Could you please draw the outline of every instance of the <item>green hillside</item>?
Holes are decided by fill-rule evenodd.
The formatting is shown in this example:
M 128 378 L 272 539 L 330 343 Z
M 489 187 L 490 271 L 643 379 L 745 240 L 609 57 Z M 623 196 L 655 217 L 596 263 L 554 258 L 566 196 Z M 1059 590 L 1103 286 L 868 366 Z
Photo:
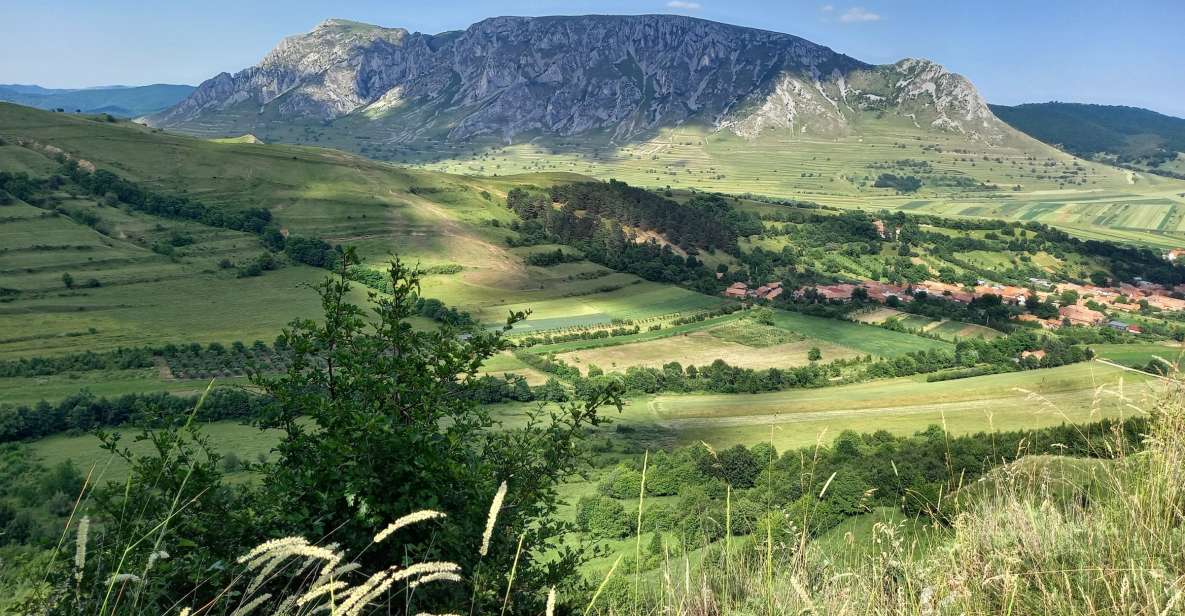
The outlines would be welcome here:
M 1165 115 L 1137 107 L 1050 102 L 1009 106 L 993 105 L 991 110 L 1005 122 L 1039 140 L 1058 147 L 1079 157 L 1121 163 L 1179 179 L 1185 178 L 1185 166 L 1182 162 L 1182 155 L 1185 151 L 1185 119 Z
M 490 321 L 504 320 L 507 307 L 529 303 L 539 319 L 565 320 L 571 325 L 708 308 L 718 301 L 583 262 L 553 269 L 527 266 L 522 258 L 535 248 L 508 249 L 506 224 L 514 217 L 500 203 L 513 185 L 544 185 L 575 176 L 560 174 L 535 174 L 504 178 L 473 178 L 397 167 L 321 148 L 201 140 L 159 132 L 130 123 L 46 112 L 0 103 L 0 169 L 43 177 L 59 172 L 58 152 L 164 194 L 181 195 L 230 212 L 259 207 L 268 210 L 284 232 L 357 247 L 367 267 L 379 268 L 394 253 L 433 272 L 424 282 L 424 292 Z M 297 264 L 256 277 L 236 278 L 237 269 L 265 250 L 250 233 L 208 227 L 196 222 L 163 219 L 127 208 L 106 206 L 100 199 L 60 191 L 37 208 L 19 201 L 4 208 L 1 219 L 0 285 L 18 293 L 0 306 L 0 328 L 9 333 L 0 342 L 0 355 L 65 352 L 83 346 L 92 350 L 163 342 L 269 340 L 292 318 L 315 312 L 309 296 L 297 289 L 324 276 L 326 271 Z M 152 248 L 181 238 L 167 256 Z M 64 272 L 79 281 L 76 289 L 63 286 Z
M 162 84 L 131 87 L 105 87 L 81 89 L 50 89 L 0 84 L 0 100 L 47 110 L 62 109 L 67 112 L 106 113 L 121 117 L 135 117 L 156 112 L 169 107 L 186 97 L 194 90 L 194 86 L 184 85 Z
M 453 173 L 496 175 L 527 172 L 564 171 L 626 181 L 636 185 L 744 193 L 807 200 L 845 208 L 888 209 L 956 216 L 1044 222 L 1074 231 L 1130 241 L 1181 243 L 1185 232 L 1185 181 L 1127 170 L 1074 157 L 1016 132 L 1001 145 L 992 145 L 955 134 L 916 127 L 907 120 L 867 115 L 856 121 L 848 135 L 824 138 L 770 131 L 753 140 L 692 125 L 666 130 L 644 142 L 621 144 L 585 139 L 575 140 L 545 139 L 511 145 L 434 143 L 432 147 L 394 151 L 365 147 L 363 154 Z M 907 192 L 875 185 L 882 174 L 918 177 L 921 188 Z M 327 134 L 311 142 L 353 147 Z
M 51 586 L 79 579 L 52 550 L 65 527 L 72 542 L 94 515 L 96 531 L 135 534 L 114 512 L 145 501 L 136 523 L 154 529 L 165 515 L 177 521 L 160 545 L 182 569 L 166 568 L 144 549 L 127 550 L 136 567 L 173 586 L 146 600 L 163 607 L 200 582 L 195 601 L 222 601 L 216 588 L 235 588 L 238 568 L 221 568 L 260 540 L 324 524 L 369 569 L 410 544 L 376 546 L 374 527 L 420 507 L 438 507 L 470 529 L 448 541 L 471 557 L 466 566 L 530 572 L 589 542 L 603 549 L 564 563 L 565 580 L 610 578 L 600 599 L 615 614 L 636 603 L 682 615 L 688 610 L 663 603 L 688 591 L 670 584 L 660 593 L 629 591 L 690 574 L 734 613 L 784 613 L 812 603 L 831 607 L 832 581 L 788 595 L 805 562 L 831 579 L 961 567 L 943 555 L 976 540 L 967 524 L 1016 526 L 1013 514 L 992 511 L 1000 495 L 1042 493 L 1041 514 L 1123 494 L 1107 485 L 1124 465 L 1082 457 L 1123 458 L 1153 425 L 1141 415 L 1161 394 L 1164 377 L 1128 367 L 1179 351 L 1180 313 L 1144 308 L 1120 315 L 1146 328 L 1142 334 L 1083 326 L 1047 331 L 1018 317 L 1057 312 L 1057 297 L 1025 305 L 989 294 L 961 303 L 924 295 L 894 303 L 820 301 L 817 288 L 848 281 L 899 285 L 939 279 L 958 292 L 992 281 L 1034 295 L 1040 279 L 1180 282 L 1185 276 L 1157 251 L 1080 241 L 1049 226 L 926 215 L 929 210 L 868 213 L 849 207 L 673 190 L 649 191 L 553 168 L 517 175 L 463 175 L 397 166 L 322 148 L 176 136 L 125 122 L 0 105 L 0 478 L 0 554 L 26 560 L 0 578 L 0 611 L 39 592 L 36 572 L 49 571 Z M 720 292 L 734 282 L 769 280 L 817 290 L 771 300 L 725 301 Z M 336 244 L 358 249 L 347 306 L 311 290 L 346 258 Z M 392 252 L 424 266 L 422 298 L 406 295 L 380 271 Z M 113 545 L 103 534 L 80 576 L 115 585 Z M 468 543 L 491 519 L 508 528 L 478 560 Z M 502 517 L 488 515 L 487 504 L 500 480 L 512 485 Z M 503 335 L 492 327 L 514 310 L 532 314 Z M 507 583 L 499 577 L 480 594 L 495 606 Z M 937 176 L 915 161 L 890 170 Z M 514 551 L 518 536 L 538 542 L 530 554 Z M 395 302 L 377 317 L 369 294 Z M 562 600 L 583 605 L 588 594 L 574 587 Z M 1171 543 L 1148 552 L 1159 562 L 1178 545 Z M 96 606 L 102 591 L 74 590 Z M 626 241 L 623 227 L 649 241 Z

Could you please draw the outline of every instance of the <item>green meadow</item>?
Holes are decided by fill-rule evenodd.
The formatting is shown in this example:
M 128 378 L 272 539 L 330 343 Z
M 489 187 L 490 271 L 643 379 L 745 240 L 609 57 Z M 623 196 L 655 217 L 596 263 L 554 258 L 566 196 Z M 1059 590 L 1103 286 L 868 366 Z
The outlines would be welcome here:
M 476 148 L 457 148 L 420 163 L 423 168 L 458 173 L 501 176 L 512 173 L 566 171 L 603 178 L 612 177 L 642 186 L 753 194 L 812 201 L 838 207 L 899 210 L 955 216 L 1044 222 L 1084 236 L 1168 246 L 1185 243 L 1185 181 L 1129 171 L 1076 158 L 1016 133 L 1001 145 L 988 145 L 955 135 L 920 129 L 906 121 L 863 121 L 850 137 L 814 138 L 774 131 L 754 140 L 692 126 L 664 130 L 645 142 L 615 146 L 607 143 L 554 140 Z M 930 180 L 915 194 L 903 195 L 871 185 L 878 174 L 900 160 L 926 164 Z
M 1153 396 L 1164 389 L 1152 375 L 1126 371 L 1097 361 L 1055 368 L 928 383 L 921 377 L 906 377 L 824 388 L 756 394 L 664 394 L 629 398 L 621 412 L 610 409 L 604 414 L 613 421 L 592 438 L 627 442 L 639 449 L 671 448 L 704 442 L 719 450 L 738 444 L 772 443 L 779 451 L 830 442 L 844 430 L 867 432 L 883 430 L 896 435 L 909 435 L 936 424 L 955 434 L 1028 429 L 1133 416 L 1150 407 Z M 49 464 L 68 459 L 85 468 L 110 465 L 111 476 L 118 478 L 125 467 L 103 450 L 93 435 L 56 435 L 29 444 L 30 451 Z M 211 423 L 204 427 L 222 453 L 233 453 L 243 461 L 267 454 L 280 434 L 229 421 Z M 528 410 L 539 407 L 540 403 L 502 403 L 488 408 L 507 428 L 522 425 Z M 190 382 L 177 385 L 176 393 L 198 393 L 204 384 Z
M 494 325 L 512 311 L 531 309 L 532 315 L 519 329 L 559 329 L 707 309 L 719 305 L 719 299 L 613 272 L 587 262 L 544 268 L 525 265 L 522 257 L 533 249 L 508 249 L 506 224 L 514 217 L 500 202 L 511 187 L 574 179 L 570 174 L 528 174 L 506 178 L 474 178 L 398 167 L 327 149 L 254 143 L 248 140 L 208 141 L 160 132 L 125 122 L 114 124 L 0 103 L 0 168 L 45 176 L 58 170 L 46 145 L 157 190 L 187 195 L 217 207 L 266 207 L 287 232 L 304 234 L 355 247 L 369 268 L 382 269 L 393 255 L 424 268 L 441 268 L 455 273 L 426 275 L 422 294 L 439 298 Z M 296 264 L 257 277 L 239 278 L 220 263 L 243 264 L 265 251 L 250 234 L 154 217 L 64 193 L 55 195 L 55 212 L 18 202 L 0 209 L 0 286 L 19 291 L 19 296 L 0 305 L 0 358 L 178 342 L 271 341 L 290 320 L 318 313 L 317 300 L 307 287 L 325 277 L 326 271 Z M 167 255 L 153 249 L 177 237 L 184 241 Z M 355 284 L 354 299 L 365 302 L 366 289 Z M 62 284 L 65 272 L 78 281 L 74 289 Z

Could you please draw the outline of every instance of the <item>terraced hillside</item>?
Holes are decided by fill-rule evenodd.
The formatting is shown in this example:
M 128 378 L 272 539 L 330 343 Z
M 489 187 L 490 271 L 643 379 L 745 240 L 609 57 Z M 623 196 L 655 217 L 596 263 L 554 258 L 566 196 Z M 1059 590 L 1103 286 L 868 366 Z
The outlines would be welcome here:
M 508 249 L 506 224 L 515 217 L 503 205 L 506 190 L 520 184 L 543 185 L 571 177 L 560 174 L 538 174 L 509 178 L 473 178 L 398 167 L 320 148 L 209 141 L 168 134 L 130 123 L 44 112 L 0 103 L 0 170 L 44 179 L 61 172 L 61 157 L 111 172 L 158 194 L 182 196 L 225 211 L 265 208 L 285 233 L 357 247 L 367 267 L 378 268 L 394 253 L 427 269 L 423 293 L 492 322 L 504 319 L 509 308 L 530 304 L 536 316 L 526 327 L 588 324 L 707 308 L 719 301 L 675 287 L 662 286 L 583 261 L 549 269 L 525 265 L 524 255 L 547 247 Z M 323 278 L 325 270 L 295 263 L 257 276 L 238 277 L 239 270 L 266 250 L 254 234 L 144 213 L 106 198 L 61 189 L 36 206 L 17 199 L 0 210 L 0 286 L 8 290 L 0 307 L 0 355 L 12 356 L 173 342 L 272 339 L 291 318 L 316 314 L 315 298 L 300 287 Z M 62 274 L 69 274 L 75 283 L 66 285 Z
M 421 153 L 396 158 L 429 169 L 454 173 L 497 175 L 531 172 L 574 172 L 601 178 L 611 177 L 642 186 L 743 193 L 808 200 L 848 208 L 893 209 L 946 215 L 1042 222 L 1063 227 L 1085 237 L 1178 246 L 1185 237 L 1185 182 L 1081 160 L 1011 130 L 1009 139 L 997 145 L 974 141 L 955 134 L 923 129 L 909 121 L 865 116 L 848 135 L 824 138 L 774 130 L 751 140 L 708 128 L 689 126 L 665 130 L 647 141 L 625 144 L 571 140 L 542 140 L 508 146 L 477 147 L 439 142 Z M 914 176 L 921 180 L 921 189 L 905 193 L 874 185 L 883 173 Z

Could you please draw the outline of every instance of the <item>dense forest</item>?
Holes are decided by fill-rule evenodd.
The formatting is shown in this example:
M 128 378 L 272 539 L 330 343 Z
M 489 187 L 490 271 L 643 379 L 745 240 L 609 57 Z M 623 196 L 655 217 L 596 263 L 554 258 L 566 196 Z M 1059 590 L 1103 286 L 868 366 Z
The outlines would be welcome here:
M 1041 141 L 1058 146 L 1075 155 L 1090 159 L 1103 155 L 1113 156 L 1119 163 L 1142 163 L 1154 168 L 1185 151 L 1185 120 L 1136 107 L 1051 102 L 1010 106 L 992 105 L 991 109 L 1000 119 Z
M 550 192 L 534 192 L 519 188 L 511 189 L 506 205 L 522 219 L 511 227 L 521 234 L 516 244 L 560 243 L 579 249 L 589 260 L 617 270 L 630 272 L 649 280 L 690 284 L 711 292 L 715 284 L 696 255 L 702 250 L 710 252 L 719 250 L 738 255 L 738 237 L 761 232 L 760 221 L 731 207 L 724 198 L 714 195 L 699 195 L 682 204 L 620 182 L 611 181 L 607 183 L 591 182 L 555 186 Z M 638 231 L 660 234 L 666 241 L 660 243 L 653 238 L 638 242 Z M 554 260 L 558 257 L 548 256 L 540 259 Z

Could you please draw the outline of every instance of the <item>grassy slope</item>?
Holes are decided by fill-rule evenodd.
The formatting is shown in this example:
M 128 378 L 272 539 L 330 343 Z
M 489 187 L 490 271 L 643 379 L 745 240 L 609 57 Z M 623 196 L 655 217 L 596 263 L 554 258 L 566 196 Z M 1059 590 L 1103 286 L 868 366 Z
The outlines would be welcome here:
M 990 146 L 954 135 L 916 128 L 906 121 L 863 119 L 848 137 L 825 139 L 772 132 L 752 141 L 691 126 L 666 130 L 648 141 L 617 147 L 603 144 L 533 142 L 489 149 L 455 147 L 453 152 L 437 152 L 420 162 L 426 168 L 462 173 L 502 174 L 526 171 L 571 171 L 599 177 L 615 177 L 638 185 L 759 194 L 809 200 L 843 207 L 884 208 L 951 215 L 1042 221 L 1084 234 L 1107 233 L 1118 240 L 1179 245 L 1185 237 L 1185 182 L 1144 174 L 1134 174 L 1109 166 L 1080 160 L 1017 133 L 1003 146 Z M 892 190 L 873 188 L 871 180 L 884 171 L 910 173 L 876 166 L 904 159 L 928 162 L 934 170 L 931 180 L 917 194 L 897 195 Z M 937 185 L 957 177 L 999 185 L 998 191 Z M 1085 180 L 1085 185 L 1067 185 L 1052 177 L 1074 169 L 1075 163 L 1082 168 L 1076 178 Z
M 1156 383 L 1151 377 L 1092 362 L 1045 370 L 1021 372 L 934 383 L 910 377 L 813 390 L 792 390 L 767 394 L 645 396 L 629 400 L 622 412 L 606 412 L 615 421 L 600 436 L 616 441 L 627 437 L 650 449 L 707 442 L 718 449 L 738 443 L 749 445 L 771 441 L 780 450 L 829 442 L 845 429 L 867 432 L 883 429 L 896 434 L 911 434 L 933 424 L 943 425 L 954 434 L 1031 428 L 1131 415 L 1134 411 L 1115 395 L 1121 392 L 1138 407 Z M 51 464 L 69 458 L 86 467 L 92 464 L 107 465 L 109 457 L 92 435 L 58 435 L 30 443 L 30 451 Z M 261 433 L 258 429 L 233 422 L 216 422 L 205 427 L 221 450 L 246 460 L 268 451 L 277 439 L 276 433 Z M 490 408 L 507 427 L 521 425 L 527 409 L 537 404 L 499 404 Z M 184 384 L 187 394 L 202 386 L 193 381 Z M 616 423 L 629 431 L 616 432 Z
M 1132 413 L 1112 392 L 1121 391 L 1137 404 L 1155 379 L 1145 374 L 1125 371 L 1092 361 L 1063 367 L 929 383 L 917 376 L 815 390 L 792 390 L 767 394 L 707 395 L 662 395 L 631 407 L 626 420 L 655 424 L 673 433 L 679 442 L 707 441 L 717 447 L 773 441 L 779 448 L 804 446 L 834 438 L 842 430 L 872 431 L 884 429 L 896 434 L 910 434 L 931 424 L 942 425 L 954 433 L 1027 428 L 1089 421 Z
M 507 189 L 520 184 L 546 184 L 576 177 L 563 174 L 530 174 L 512 178 L 471 178 L 397 167 L 338 152 L 310 147 L 208 141 L 164 133 L 125 122 L 114 124 L 0 103 L 0 137 L 10 144 L 0 147 L 0 168 L 48 176 L 58 165 L 36 150 L 14 145 L 18 138 L 52 146 L 158 190 L 188 194 L 215 206 L 268 208 L 286 230 L 355 246 L 372 267 L 381 267 L 393 252 L 425 266 L 459 264 L 460 274 L 428 276 L 423 291 L 493 322 L 504 319 L 508 308 L 533 307 L 537 317 L 587 324 L 619 318 L 637 318 L 717 305 L 720 300 L 618 274 L 582 281 L 571 272 L 525 266 L 522 251 L 505 248 L 505 229 L 490 222 L 508 223 L 513 215 L 499 204 Z M 9 250 L 0 255 L 0 285 L 24 290 L 20 299 L 0 306 L 0 357 L 177 341 L 271 340 L 290 319 L 319 313 L 315 296 L 301 288 L 324 277 L 321 270 L 296 265 L 258 278 L 239 279 L 215 266 L 222 257 L 239 263 L 263 251 L 250 235 L 138 215 L 76 199 L 64 205 L 98 215 L 103 222 L 93 229 L 66 218 L 42 218 L 43 211 L 20 203 L 0 212 L 0 236 Z M 153 241 L 176 229 L 194 234 L 198 242 L 179 250 L 179 258 L 171 260 L 148 250 Z M 102 287 L 67 293 L 60 283 L 64 271 L 81 281 L 94 276 Z M 574 266 L 588 270 L 604 269 L 585 262 Z M 46 243 L 69 247 L 48 250 Z M 608 281 L 618 290 L 605 292 Z

